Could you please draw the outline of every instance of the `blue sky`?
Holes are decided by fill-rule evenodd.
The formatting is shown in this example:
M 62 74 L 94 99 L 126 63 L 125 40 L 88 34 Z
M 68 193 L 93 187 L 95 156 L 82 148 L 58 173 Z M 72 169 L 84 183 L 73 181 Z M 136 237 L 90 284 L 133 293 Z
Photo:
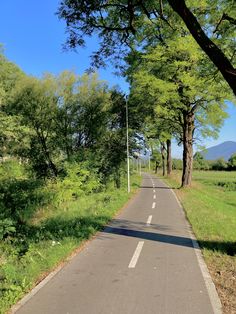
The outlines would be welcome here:
M 58 7 L 59 0 L 43 0 L 39 1 L 27 0 L 18 0 L 8 1 L 0 0 L 0 42 L 5 46 L 5 55 L 19 66 L 28 74 L 40 76 L 45 72 L 51 72 L 56 74 L 66 69 L 74 70 L 81 75 L 89 66 L 90 61 L 89 56 L 96 48 L 97 42 L 96 38 L 90 39 L 86 49 L 79 48 L 77 52 L 63 52 L 62 45 L 66 41 L 65 26 L 64 21 L 59 21 L 55 13 Z M 201 144 L 207 147 L 213 146 L 227 140 L 236 141 L 236 106 L 230 104 L 228 110 L 230 117 L 226 120 L 217 140 L 210 139 L 204 140 Z M 100 78 L 108 81 L 110 85 L 118 85 L 126 92 L 128 92 L 128 85 L 124 79 L 113 75 L 111 67 L 104 70 L 99 70 Z M 173 157 L 181 157 L 181 149 L 174 144 L 173 151 Z

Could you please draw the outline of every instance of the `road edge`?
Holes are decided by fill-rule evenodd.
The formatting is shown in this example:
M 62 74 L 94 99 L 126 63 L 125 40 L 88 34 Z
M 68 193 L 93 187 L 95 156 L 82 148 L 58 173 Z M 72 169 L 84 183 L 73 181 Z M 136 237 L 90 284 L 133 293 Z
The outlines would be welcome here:
M 205 284 L 206 287 L 209 295 L 210 300 L 214 314 L 222 314 L 222 304 L 221 302 L 214 283 L 204 259 L 199 245 L 197 240 L 193 232 L 192 227 L 189 221 L 186 216 L 186 213 L 183 206 L 177 196 L 173 189 L 171 188 L 169 184 L 165 182 L 160 178 L 157 179 L 159 179 L 167 186 L 169 187 L 178 204 L 179 207 L 186 219 L 186 221 L 188 228 L 188 232 L 190 236 L 195 253 Z

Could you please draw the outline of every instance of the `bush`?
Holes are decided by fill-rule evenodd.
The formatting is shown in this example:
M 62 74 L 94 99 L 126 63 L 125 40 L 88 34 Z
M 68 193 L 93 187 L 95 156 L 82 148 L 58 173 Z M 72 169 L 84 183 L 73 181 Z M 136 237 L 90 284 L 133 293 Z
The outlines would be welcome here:
M 35 212 L 39 207 L 47 204 L 49 199 L 48 198 L 48 193 L 43 188 L 43 182 L 38 180 L 30 179 L 15 179 L 11 178 L 0 181 L 0 215 L 5 218 L 9 218 L 19 224 L 24 224 L 27 220 L 31 218 Z
M 200 152 L 196 152 L 194 155 L 193 160 L 193 169 L 198 170 L 208 170 L 210 169 L 210 165 L 209 161 L 205 160 L 201 153 Z
M 182 170 L 183 169 L 182 160 L 180 159 L 173 159 L 172 161 L 172 165 L 173 169 L 178 170 Z
M 233 181 L 219 181 L 221 182 L 217 182 L 217 185 L 224 188 L 225 190 L 230 191 L 236 191 L 236 181 L 232 182 Z
M 2 220 L 0 216 L 0 240 L 2 240 L 7 236 L 15 232 L 16 230 L 15 226 L 15 222 L 12 219 L 8 218 L 2 218 Z
M 212 162 L 211 169 L 214 170 L 225 170 L 227 169 L 227 165 L 226 161 L 222 158 L 218 159 L 217 160 Z
M 68 200 L 75 199 L 84 194 L 88 194 L 94 191 L 100 190 L 102 186 L 96 174 L 89 170 L 87 168 L 85 163 L 71 162 L 73 163 L 66 163 L 64 167 L 65 176 L 62 180 L 57 182 L 54 186 L 57 192 L 57 201 L 61 202 Z
M 229 158 L 228 163 L 228 168 L 231 170 L 236 170 L 236 153 L 234 154 Z
M 0 177 L 1 179 L 6 178 L 6 179 L 13 178 L 21 178 L 25 177 L 25 169 L 23 165 L 21 165 L 17 159 L 10 159 L 6 161 L 0 163 Z

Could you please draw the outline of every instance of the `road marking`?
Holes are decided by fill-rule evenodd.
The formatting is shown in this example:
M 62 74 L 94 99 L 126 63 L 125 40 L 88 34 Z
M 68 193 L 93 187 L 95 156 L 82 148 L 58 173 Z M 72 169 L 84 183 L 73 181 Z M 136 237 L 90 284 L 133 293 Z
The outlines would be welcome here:
M 154 193 L 157 191 L 154 189 L 153 192 Z
M 129 264 L 128 268 L 135 268 L 137 262 L 141 252 L 142 248 L 144 244 L 144 241 L 139 241 L 139 242 L 134 253 L 132 258 Z
M 154 193 L 153 198 L 154 199 L 156 199 L 156 195 Z
M 152 207 L 153 210 L 156 206 L 156 202 L 153 202 Z
M 147 220 L 146 224 L 149 225 L 151 224 L 152 216 L 153 215 L 150 215 Z

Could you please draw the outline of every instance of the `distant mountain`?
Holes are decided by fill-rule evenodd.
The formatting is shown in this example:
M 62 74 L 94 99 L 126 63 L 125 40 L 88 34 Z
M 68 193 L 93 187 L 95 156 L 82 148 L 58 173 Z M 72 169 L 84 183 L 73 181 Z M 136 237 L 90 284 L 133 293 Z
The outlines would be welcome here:
M 220 144 L 209 148 L 200 152 L 205 159 L 208 160 L 216 160 L 220 158 L 224 158 L 227 162 L 232 155 L 232 154 L 236 153 L 236 142 L 231 141 L 227 141 Z

